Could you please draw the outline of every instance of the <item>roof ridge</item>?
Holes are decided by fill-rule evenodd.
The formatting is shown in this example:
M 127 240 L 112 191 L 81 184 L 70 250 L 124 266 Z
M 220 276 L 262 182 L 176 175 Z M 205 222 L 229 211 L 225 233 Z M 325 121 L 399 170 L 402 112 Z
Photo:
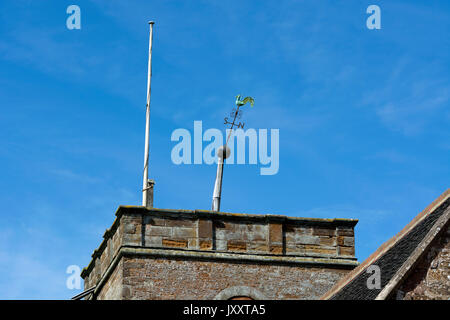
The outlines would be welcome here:
M 385 242 L 363 262 L 357 267 L 346 275 L 340 280 L 327 292 L 320 298 L 324 300 L 329 299 L 332 297 L 360 274 L 377 259 L 382 256 L 400 240 L 408 234 L 418 224 L 426 218 L 429 214 L 433 212 L 450 197 L 450 188 L 445 191 L 436 199 L 416 216 L 399 232 Z
M 448 206 L 444 212 L 435 223 L 419 244 L 410 255 L 408 259 L 404 262 L 394 275 L 392 276 L 390 280 L 384 287 L 381 291 L 376 298 L 376 300 L 382 300 L 387 298 L 390 294 L 404 278 L 420 258 L 427 250 L 433 241 L 438 236 L 449 221 L 450 215 L 450 210 Z

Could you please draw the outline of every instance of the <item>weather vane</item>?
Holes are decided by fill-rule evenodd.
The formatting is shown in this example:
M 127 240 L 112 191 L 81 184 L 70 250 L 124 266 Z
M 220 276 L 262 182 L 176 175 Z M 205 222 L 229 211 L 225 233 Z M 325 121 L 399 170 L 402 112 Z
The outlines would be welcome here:
M 228 158 L 231 152 L 227 145 L 232 133 L 234 127 L 243 129 L 245 124 L 240 122 L 236 124 L 236 120 L 240 120 L 242 116 L 242 112 L 241 107 L 248 103 L 253 107 L 254 105 L 254 99 L 251 97 L 247 97 L 241 100 L 241 95 L 237 95 L 235 103 L 237 107 L 232 109 L 230 116 L 233 120 L 230 122 L 226 116 L 224 119 L 224 124 L 229 124 L 230 128 L 225 145 L 220 147 L 218 150 L 218 164 L 215 183 L 214 188 L 212 206 L 212 211 L 220 211 L 220 204 L 222 183 L 223 173 L 224 159 Z
M 224 117 L 224 124 L 230 124 L 230 131 L 228 135 L 227 140 L 225 145 L 227 144 L 232 132 L 233 129 L 236 125 L 238 129 L 239 128 L 243 129 L 245 124 L 240 122 L 236 124 L 236 120 L 237 120 L 241 119 L 242 115 L 242 110 L 239 108 L 241 107 L 247 103 L 251 103 L 250 104 L 252 108 L 254 105 L 254 99 L 251 97 L 247 97 L 241 100 L 241 96 L 240 94 L 236 96 L 236 98 L 235 105 L 236 103 L 236 108 L 233 108 L 231 114 L 230 112 L 230 117 L 234 120 L 231 122 L 228 121 L 228 117 Z

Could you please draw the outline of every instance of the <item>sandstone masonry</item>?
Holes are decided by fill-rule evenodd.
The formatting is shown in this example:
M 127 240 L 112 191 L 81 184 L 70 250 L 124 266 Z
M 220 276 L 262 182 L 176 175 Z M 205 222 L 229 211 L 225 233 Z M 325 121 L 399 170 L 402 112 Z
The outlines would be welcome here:
M 81 273 L 86 289 L 95 288 L 89 299 L 221 299 L 245 296 L 255 299 L 316 299 L 326 292 L 344 275 L 357 266 L 354 249 L 354 230 L 357 220 L 347 219 L 327 219 L 297 218 L 274 215 L 257 215 L 222 213 L 199 210 L 173 210 L 128 206 L 122 206 L 117 210 L 115 222 L 105 233 L 101 244 L 92 255 L 92 261 Z
M 438 237 L 433 242 L 430 247 L 417 263 L 414 269 L 402 284 L 397 292 L 397 295 L 390 297 L 394 299 L 415 300 L 450 300 L 450 223 L 447 223 Z

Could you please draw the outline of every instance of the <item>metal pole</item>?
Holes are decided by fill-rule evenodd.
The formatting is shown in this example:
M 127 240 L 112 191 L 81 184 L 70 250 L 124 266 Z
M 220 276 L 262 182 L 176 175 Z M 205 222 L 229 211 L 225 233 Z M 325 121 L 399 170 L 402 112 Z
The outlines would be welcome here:
M 253 97 L 247 97 L 241 101 L 239 94 L 236 98 L 236 104 L 237 108 L 233 110 L 234 115 L 233 117 L 233 121 L 229 123 L 228 118 L 225 118 L 225 124 L 230 124 L 231 126 L 225 144 L 218 149 L 218 164 L 213 194 L 212 211 L 220 211 L 221 194 L 223 175 L 224 164 L 224 160 L 230 156 L 231 152 L 230 148 L 227 145 L 231 136 L 235 125 L 239 128 L 244 128 L 244 124 L 238 123 L 240 124 L 235 123 L 236 119 L 241 117 L 241 112 L 239 108 L 244 105 L 249 101 L 252 107 L 254 102 Z
M 219 156 L 218 160 L 218 164 L 216 176 L 214 189 L 213 194 L 212 211 L 220 211 L 221 192 L 222 186 L 223 171 L 224 163 L 224 158 L 220 156 Z
M 150 25 L 149 48 L 148 74 L 147 93 L 146 116 L 145 142 L 144 172 L 143 175 L 143 190 L 142 206 L 148 206 L 149 195 L 148 193 L 150 186 L 148 178 L 148 173 L 149 151 L 149 138 L 150 116 L 150 108 L 151 86 L 151 75 L 152 69 L 151 65 L 152 59 L 152 48 L 153 30 L 153 26 L 154 22 L 150 20 L 149 25 Z
M 213 194 L 212 209 L 210 210 L 219 212 L 220 210 L 221 194 L 223 174 L 224 164 L 225 159 L 227 159 L 230 155 L 230 148 L 225 144 L 225 145 L 220 147 L 218 150 L 218 164 L 215 182 Z

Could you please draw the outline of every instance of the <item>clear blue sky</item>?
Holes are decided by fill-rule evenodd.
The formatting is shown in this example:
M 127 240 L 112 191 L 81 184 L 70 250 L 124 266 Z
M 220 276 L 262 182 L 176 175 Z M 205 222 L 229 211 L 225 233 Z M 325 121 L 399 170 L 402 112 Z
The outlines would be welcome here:
M 149 20 L 156 20 L 153 59 L 150 177 L 156 179 L 155 206 L 162 208 L 210 209 L 216 165 L 174 165 L 171 161 L 171 132 L 178 127 L 192 130 L 194 120 L 202 120 L 204 128 L 223 128 L 223 117 L 228 114 L 238 93 L 255 97 L 255 107 L 245 114 L 246 126 L 254 128 L 278 128 L 280 132 L 280 170 L 276 176 L 260 176 L 258 164 L 225 167 L 222 211 L 311 217 L 360 219 L 356 229 L 356 255 L 361 262 L 450 186 L 450 80 L 450 1 L 318 1 L 199 1 L 41 1 L 9 0 L 0 3 L 0 199 L 2 206 L 0 229 L 0 299 L 46 298 L 67 299 L 80 291 L 66 289 L 66 268 L 70 265 L 86 266 L 94 249 L 100 244 L 104 232 L 113 222 L 118 205 L 137 205 L 141 204 Z M 76 3 L 81 9 L 81 30 L 67 30 L 66 7 Z M 368 30 L 366 9 L 372 3 L 381 7 L 381 30 Z

